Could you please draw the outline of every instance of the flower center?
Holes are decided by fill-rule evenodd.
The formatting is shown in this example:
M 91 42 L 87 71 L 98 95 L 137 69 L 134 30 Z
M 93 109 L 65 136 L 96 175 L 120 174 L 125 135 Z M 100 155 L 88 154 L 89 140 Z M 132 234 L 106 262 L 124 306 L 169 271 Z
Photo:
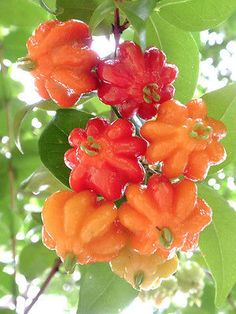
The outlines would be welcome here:
M 143 271 L 141 270 L 139 271 L 137 271 L 134 275 L 134 285 L 137 290 L 140 290 L 140 285 L 143 283 L 145 275 Z
M 150 104 L 154 102 L 158 102 L 160 99 L 160 97 L 158 93 L 158 85 L 155 83 L 148 83 L 143 89 L 143 98 L 146 103 Z
M 160 240 L 160 244 L 165 248 L 167 249 L 170 248 L 174 240 L 173 236 L 171 232 L 168 228 L 164 228 L 161 230 L 161 234 L 159 240 Z
M 210 126 L 206 126 L 201 122 L 197 122 L 193 127 L 190 133 L 190 137 L 201 140 L 207 140 L 209 137 L 212 131 L 212 128 Z
M 21 57 L 23 58 L 18 58 L 17 63 L 17 67 L 25 71 L 33 71 L 36 67 L 36 62 L 31 59 L 32 58 L 26 57 Z
M 87 139 L 87 143 L 80 145 L 80 149 L 86 153 L 86 154 L 90 156 L 94 156 L 98 154 L 101 148 L 101 145 L 94 140 L 93 136 L 88 136 Z

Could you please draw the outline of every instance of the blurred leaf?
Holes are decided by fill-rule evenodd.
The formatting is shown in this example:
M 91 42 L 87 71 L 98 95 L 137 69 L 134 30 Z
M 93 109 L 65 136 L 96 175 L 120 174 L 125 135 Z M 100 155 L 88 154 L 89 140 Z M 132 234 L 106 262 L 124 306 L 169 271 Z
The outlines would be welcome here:
M 167 22 L 162 18 L 155 12 L 150 16 L 146 26 L 147 38 L 147 46 L 156 46 L 163 50 L 166 53 L 168 62 L 176 64 L 179 70 L 179 74 L 178 78 L 175 83 L 176 91 L 175 98 L 179 100 L 184 103 L 190 100 L 194 94 L 198 78 L 199 64 L 199 54 L 197 46 L 195 41 L 192 36 L 192 34 L 181 30 L 173 26 Z
M 46 190 L 48 194 L 51 194 L 59 190 L 64 189 L 65 189 L 65 186 L 60 183 L 49 171 L 48 169 L 42 166 L 31 175 L 25 180 L 22 183 L 20 189 L 25 191 L 29 191 L 30 193 L 39 195 L 40 193 L 41 192 Z
M 108 13 L 112 12 L 112 14 L 115 7 L 114 1 L 112 0 L 105 0 L 95 9 L 90 19 L 89 24 L 91 28 L 92 31 L 94 31 L 101 22 L 106 18 L 107 14 L 110 14 Z
M 113 314 L 118 314 L 123 309 L 137 296 L 138 292 L 136 291 L 124 280 L 115 275 L 111 270 L 108 264 L 102 263 L 97 263 L 92 265 L 85 265 L 81 267 L 81 275 L 80 286 L 79 303 L 77 313 L 80 314 L 102 314 L 106 313 Z
M 227 128 L 227 134 L 226 138 L 222 140 L 227 152 L 227 157 L 226 161 L 218 166 L 212 167 L 211 172 L 215 172 L 224 167 L 236 159 L 236 144 L 235 146 L 236 138 L 236 127 L 235 129 L 236 123 L 236 84 L 232 84 L 225 87 L 215 91 L 206 94 L 202 97 L 206 103 L 208 107 L 208 112 L 209 116 L 224 122 Z
M 184 30 L 191 31 L 201 31 L 205 29 L 213 28 L 230 17 L 236 9 L 236 0 L 224 0 L 226 1 L 218 0 L 198 0 L 180 1 L 172 0 L 166 1 L 161 1 L 159 5 L 160 15 L 170 23 Z
M 88 120 L 93 117 L 89 114 L 85 112 L 79 111 L 72 109 L 58 109 L 56 115 L 54 118 L 48 125 L 43 132 L 39 140 L 39 151 L 40 157 L 44 165 L 51 171 L 53 175 L 65 185 L 69 187 L 69 176 L 70 170 L 65 166 L 64 161 L 64 155 L 67 150 L 71 148 L 68 142 L 68 137 L 70 132 L 75 128 L 84 128 Z
M 22 155 L 15 147 L 12 152 L 12 156 L 14 171 L 16 187 L 18 187 L 22 181 L 26 179 L 32 172 L 40 166 L 40 160 L 38 152 L 37 141 L 36 139 L 31 139 L 29 140 L 25 140 L 23 145 L 24 155 Z
M 8 247 L 9 247 L 10 243 L 11 233 L 9 227 L 6 223 L 5 221 L 0 221 L 0 231 L 1 229 L 0 238 L 0 245 L 2 245 Z M 0 220 L 2 217 L 2 212 L 0 212 Z M 0 278 L 0 283 L 1 281 L 1 276 Z M 1 287 L 0 289 L 1 291 Z
M 20 254 L 19 261 L 19 269 L 20 273 L 24 275 L 29 282 L 35 278 L 42 276 L 42 273 L 47 269 L 52 267 L 56 257 L 54 253 L 46 248 L 45 248 L 41 242 L 37 242 L 39 243 L 32 243 L 24 247 Z
M 40 108 L 48 110 L 54 110 L 58 108 L 56 104 L 52 101 L 40 101 L 40 102 L 30 105 L 21 106 L 23 107 L 19 109 L 14 118 L 14 125 L 13 127 L 14 131 L 15 143 L 20 152 L 23 153 L 20 137 L 21 127 L 23 123 L 24 120 L 28 114 L 29 113 L 35 108 Z
M 47 15 L 45 11 L 31 1 L 27 0 L 9 0 L 5 1 L 1 0 L 0 3 L 0 24 L 6 26 L 10 26 L 12 25 L 22 27 L 33 27 L 31 28 L 37 27 L 41 23 L 47 19 Z
M 213 284 L 207 283 L 205 286 L 202 297 L 201 298 L 201 305 L 200 307 L 195 305 L 191 307 L 186 307 L 184 310 L 183 308 L 182 314 L 217 314 L 218 312 L 215 306 L 214 301 L 214 296 L 215 290 Z
M 4 53 L 4 58 L 8 59 L 13 62 L 16 62 L 17 59 L 26 55 L 27 52 L 26 47 L 26 42 L 31 34 L 33 29 L 29 28 L 31 29 L 15 29 L 10 32 L 6 37 L 5 36 L 3 41 Z
M 93 15 L 93 21 L 97 23 L 98 20 L 100 20 L 99 25 L 99 30 L 102 30 L 102 35 L 104 35 L 111 32 L 111 24 L 113 21 L 113 14 L 110 15 L 106 13 L 106 15 L 102 16 L 100 15 L 101 13 L 99 9 L 98 9 L 96 18 L 94 15 L 94 12 L 100 5 L 104 3 L 104 0 L 69 0 L 71 1 L 65 0 L 58 0 L 56 1 L 57 5 L 57 9 L 63 8 L 63 13 L 57 16 L 58 19 L 64 21 L 71 19 L 76 19 L 81 20 L 88 24 L 90 23 L 90 19 L 91 19 Z
M 83 106 L 83 110 L 89 113 L 94 113 L 97 115 L 102 116 L 108 118 L 111 111 L 111 106 L 107 105 L 100 101 L 98 97 L 95 97 L 87 101 L 86 102 Z
M 0 314 L 15 314 L 15 311 L 5 308 L 0 308 Z
M 200 248 L 203 256 L 212 274 L 216 284 L 216 306 L 219 306 L 223 304 L 226 298 L 236 281 L 236 246 L 233 244 L 236 243 L 236 213 L 220 195 L 214 190 L 200 183 L 199 188 L 199 195 L 210 205 L 213 210 L 213 220 L 210 226 L 209 226 L 201 233 L 200 242 Z
M 0 275 L 0 298 L 6 295 L 12 294 L 13 280 L 13 279 L 12 275 L 6 273 L 1 270 Z M 1 314 L 1 310 L 0 312 Z
M 139 36 L 140 43 L 145 49 L 145 42 L 146 38 L 145 25 L 149 17 L 152 13 L 154 9 L 156 4 L 156 0 L 133 0 L 135 1 L 131 1 L 117 2 L 117 5 L 126 16 L 128 20 L 135 30 Z

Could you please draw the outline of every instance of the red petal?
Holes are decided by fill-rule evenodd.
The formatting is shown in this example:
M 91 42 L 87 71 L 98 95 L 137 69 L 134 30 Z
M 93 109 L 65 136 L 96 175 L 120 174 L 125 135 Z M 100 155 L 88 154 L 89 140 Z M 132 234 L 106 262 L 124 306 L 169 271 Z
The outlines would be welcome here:
M 74 128 L 76 129 L 73 129 L 69 135 L 68 140 L 70 145 L 74 147 L 78 147 L 81 143 L 82 141 L 86 140 L 87 136 L 87 135 L 84 129 L 78 128 Z
M 87 135 L 95 137 L 102 136 L 103 132 L 106 130 L 109 125 L 109 122 L 105 119 L 97 117 L 89 120 L 86 127 L 86 131 Z
M 111 84 L 102 83 L 98 88 L 98 96 L 101 100 L 103 102 L 110 105 L 118 105 L 125 101 L 128 97 L 127 89 L 126 88 L 122 88 L 110 85 Z

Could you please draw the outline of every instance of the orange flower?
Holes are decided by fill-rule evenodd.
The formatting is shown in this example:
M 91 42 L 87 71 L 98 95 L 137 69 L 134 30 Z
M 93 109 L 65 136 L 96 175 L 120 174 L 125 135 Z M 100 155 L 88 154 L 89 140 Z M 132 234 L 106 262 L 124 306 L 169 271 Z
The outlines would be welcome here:
M 81 264 L 109 261 L 117 255 L 122 247 L 126 244 L 126 236 L 123 229 L 117 221 L 117 210 L 115 206 L 112 202 L 102 201 L 98 201 L 95 193 L 88 191 L 77 193 L 69 191 L 60 191 L 50 196 L 46 201 L 42 213 L 43 227 L 43 243 L 50 249 L 55 249 L 59 257 L 64 261 L 69 258 Z
M 197 246 L 199 233 L 211 222 L 211 210 L 205 202 L 197 197 L 197 186 L 191 181 L 185 179 L 177 183 L 170 183 L 168 179 L 160 175 L 154 175 L 150 178 L 147 186 L 134 185 L 130 185 L 126 191 L 127 202 L 123 203 L 118 210 L 118 214 L 121 224 L 129 230 L 130 234 L 130 246 L 141 254 L 148 255 L 152 254 L 157 251 L 160 256 L 168 259 L 174 255 L 177 250 L 187 251 L 192 250 Z
M 141 129 L 141 134 L 150 144 L 146 153 L 146 158 L 149 163 L 154 164 L 158 162 L 163 162 L 162 170 L 164 175 L 170 178 L 177 177 L 184 174 L 188 178 L 194 180 L 204 180 L 210 166 L 219 164 L 226 159 L 226 154 L 223 145 L 219 142 L 226 134 L 226 130 L 224 124 L 220 121 L 207 117 L 207 110 L 206 105 L 201 99 L 191 101 L 185 106 L 175 100 L 168 101 L 160 105 L 158 116 L 155 121 L 149 121 L 144 124 Z

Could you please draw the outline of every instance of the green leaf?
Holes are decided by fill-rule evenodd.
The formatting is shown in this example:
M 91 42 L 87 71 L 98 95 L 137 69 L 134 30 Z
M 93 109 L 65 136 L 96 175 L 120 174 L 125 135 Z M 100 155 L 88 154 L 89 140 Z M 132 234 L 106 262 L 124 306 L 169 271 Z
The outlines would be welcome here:
M 31 27 L 33 28 L 39 26 L 37 25 L 48 19 L 45 11 L 31 1 L 27 0 L 8 0 L 6 1 L 0 1 L 0 24 L 7 26 L 13 26 L 11 25 L 22 27 L 27 27 L 25 28 Z
M 41 242 L 37 242 L 39 243 L 32 243 L 24 247 L 20 254 L 19 261 L 19 269 L 20 273 L 24 275 L 29 282 L 35 278 L 40 277 L 45 270 L 52 267 L 56 257 L 54 253 L 46 248 L 45 248 Z
M 64 188 L 65 190 L 65 187 L 50 173 L 48 169 L 43 166 L 42 166 L 34 172 L 26 179 L 23 181 L 20 187 L 22 191 L 26 191 L 35 195 L 39 195 L 41 191 L 45 192 L 46 190 L 47 194 L 51 194 L 55 192 Z M 43 190 L 42 188 L 43 185 Z
M 175 98 L 179 100 L 184 103 L 189 101 L 192 97 L 195 91 L 196 86 L 198 78 L 199 64 L 199 54 L 197 46 L 195 41 L 192 36 L 192 34 L 181 30 L 173 26 L 167 22 L 155 12 L 149 18 L 146 26 L 147 38 L 147 46 L 157 46 L 165 52 L 167 56 L 168 62 L 176 64 L 179 70 L 179 74 L 178 78 L 175 83 L 176 91 Z
M 146 34 L 145 26 L 148 19 L 155 7 L 156 3 L 156 1 L 152 0 L 145 0 L 139 1 L 135 0 L 137 1 L 129 1 L 131 2 L 126 1 L 118 3 L 117 1 L 118 6 L 121 10 L 126 16 L 130 23 L 133 27 L 137 33 L 139 37 L 140 44 L 145 48 Z
M 6 273 L 1 270 L 0 275 L 0 297 L 2 297 L 6 295 L 12 294 L 13 281 L 13 277 L 10 275 Z
M 201 31 L 205 29 L 213 28 L 224 21 L 231 16 L 236 9 L 236 4 L 235 0 L 193 0 L 181 1 L 172 0 L 168 1 L 160 2 L 159 7 L 159 11 L 161 16 L 167 21 L 175 26 L 187 31 Z
M 211 173 L 217 171 L 221 169 L 236 159 L 236 144 L 235 146 L 236 139 L 236 127 L 235 129 L 236 123 L 236 84 L 232 84 L 225 87 L 215 91 L 206 94 L 202 97 L 206 103 L 208 107 L 208 115 L 225 123 L 227 130 L 227 134 L 226 138 L 222 140 L 227 152 L 227 158 L 225 162 L 219 165 L 212 168 Z
M 5 36 L 3 41 L 4 53 L 4 58 L 11 60 L 12 62 L 16 62 L 17 59 L 26 55 L 27 51 L 26 46 L 26 42 L 31 34 L 32 30 L 31 28 L 29 29 L 24 29 L 26 30 L 20 29 L 15 29 L 9 33 L 6 37 Z
M 89 113 L 95 114 L 101 116 L 108 118 L 111 111 L 111 106 L 105 104 L 100 101 L 98 97 L 95 97 L 87 101 L 83 104 L 83 110 Z
M 25 118 L 34 108 L 41 108 L 47 110 L 54 110 L 58 108 L 58 106 L 52 101 L 40 101 L 40 102 L 30 105 L 22 106 L 18 112 L 16 114 L 14 118 L 13 128 L 15 141 L 16 146 L 19 150 L 22 154 L 23 153 L 20 137 L 21 128 Z
M 39 140 L 39 151 L 40 157 L 43 163 L 52 173 L 55 177 L 65 185 L 69 187 L 69 176 L 70 170 L 65 166 L 64 161 L 64 155 L 67 150 L 71 148 L 68 142 L 68 137 L 70 132 L 75 128 L 84 128 L 88 120 L 94 116 L 87 113 L 79 111 L 72 109 L 58 109 L 56 115 L 54 118 L 48 125 L 43 132 Z
M 213 210 L 213 220 L 210 226 L 209 226 L 201 233 L 200 242 L 200 248 L 203 256 L 213 276 L 216 286 L 216 306 L 222 305 L 236 281 L 236 245 L 235 247 L 236 240 L 236 213 L 220 195 L 214 190 L 204 185 L 199 184 L 199 195 L 210 205 Z
M 109 14 L 114 11 L 115 5 L 113 0 L 105 0 L 95 9 L 90 19 L 89 24 L 91 28 L 92 31 L 94 31 L 98 26 L 106 17 Z
M 102 314 L 106 313 L 113 314 L 118 314 L 123 309 L 136 297 L 138 293 L 125 281 L 114 274 L 110 269 L 109 265 L 105 263 L 98 263 L 91 265 L 86 265 L 81 267 L 81 276 L 80 286 L 79 303 L 78 307 L 77 314 Z
M 0 308 L 0 314 L 15 314 L 15 311 L 5 308 Z

